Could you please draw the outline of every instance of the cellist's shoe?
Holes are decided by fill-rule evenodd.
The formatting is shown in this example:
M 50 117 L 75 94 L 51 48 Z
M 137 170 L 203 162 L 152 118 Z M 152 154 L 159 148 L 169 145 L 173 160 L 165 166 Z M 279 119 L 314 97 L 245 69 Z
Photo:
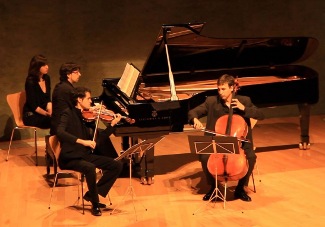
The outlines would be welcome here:
M 221 198 L 224 198 L 220 196 L 218 192 L 219 197 L 218 195 L 217 197 L 214 191 L 211 192 L 210 190 L 203 198 L 203 201 L 209 201 L 211 199 L 212 202 L 222 201 L 223 199 Z
M 211 199 L 210 198 L 215 196 L 215 187 L 211 187 L 208 193 L 205 194 L 203 198 L 203 201 L 207 201 Z
M 248 202 L 252 201 L 250 196 L 248 196 L 244 190 L 240 190 L 242 191 L 235 191 L 234 195 L 235 199 L 240 199 L 246 202 Z
M 210 198 L 215 196 L 215 193 L 211 192 L 208 192 L 208 193 L 204 195 L 203 200 L 204 201 L 208 201 Z

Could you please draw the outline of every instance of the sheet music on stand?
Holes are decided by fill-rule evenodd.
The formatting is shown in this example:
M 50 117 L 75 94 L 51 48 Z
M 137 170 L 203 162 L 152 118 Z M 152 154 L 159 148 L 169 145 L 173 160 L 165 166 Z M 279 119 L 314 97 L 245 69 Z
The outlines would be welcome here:
M 141 142 L 137 144 L 136 144 L 129 148 L 118 157 L 114 159 L 116 160 L 120 160 L 127 156 L 132 154 L 136 152 L 144 152 L 148 150 L 154 146 L 164 138 L 164 136 L 159 136 L 161 137 L 151 138 L 153 139 L 144 140 Z
M 117 209 L 122 201 L 124 201 L 128 195 L 130 195 L 132 199 L 133 209 L 135 213 L 137 219 L 136 209 L 134 204 L 135 194 L 131 179 L 132 177 L 132 167 L 131 162 L 132 164 L 132 159 L 131 155 L 135 153 L 136 152 L 145 152 L 150 149 L 154 146 L 164 138 L 164 136 L 159 136 L 161 137 L 158 137 L 146 140 L 134 145 L 128 149 L 122 154 L 118 157 L 114 159 L 116 160 L 120 160 L 126 156 L 129 160 L 129 185 L 127 189 L 123 199 L 110 213 L 112 215 Z M 147 211 L 146 207 L 145 210 Z
M 197 154 L 222 154 L 222 156 L 225 156 L 233 154 L 239 154 L 239 148 L 238 141 L 237 137 L 227 136 L 195 136 L 189 135 L 188 138 L 191 153 Z M 225 182 L 225 187 L 223 196 L 217 185 L 218 185 L 217 166 L 215 172 L 215 188 L 208 202 L 205 206 L 212 201 L 219 198 L 223 201 L 223 206 L 225 210 L 226 194 L 227 182 Z M 197 213 L 201 208 L 200 206 L 193 214 Z M 214 158 L 218 158 L 218 155 L 212 157 Z M 221 159 L 226 161 L 228 159 Z
M 229 136 L 197 136 L 189 135 L 188 138 L 191 153 L 198 154 L 211 154 L 215 153 L 234 154 L 239 154 L 239 148 L 238 141 L 237 137 Z

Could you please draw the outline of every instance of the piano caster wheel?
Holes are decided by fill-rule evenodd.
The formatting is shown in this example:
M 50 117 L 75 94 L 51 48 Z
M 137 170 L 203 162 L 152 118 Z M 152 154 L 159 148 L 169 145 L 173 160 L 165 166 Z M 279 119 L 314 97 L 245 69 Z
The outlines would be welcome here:
M 148 177 L 147 180 L 147 184 L 149 185 L 154 184 L 154 177 Z
M 299 149 L 302 150 L 306 150 L 310 149 L 310 143 L 305 142 L 301 142 L 300 144 L 299 142 Z
M 146 185 L 150 185 L 154 183 L 154 177 L 141 177 L 140 180 L 141 184 Z

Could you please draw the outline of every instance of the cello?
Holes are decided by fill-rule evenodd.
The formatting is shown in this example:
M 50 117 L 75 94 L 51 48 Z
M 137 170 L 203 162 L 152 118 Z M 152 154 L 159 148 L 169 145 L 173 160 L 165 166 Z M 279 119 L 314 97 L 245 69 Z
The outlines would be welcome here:
M 248 166 L 246 158 L 244 151 L 241 147 L 242 138 L 246 138 L 248 131 L 248 127 L 243 117 L 239 115 L 233 113 L 233 108 L 230 102 L 229 109 L 229 115 L 224 115 L 218 119 L 215 124 L 215 134 L 224 134 L 228 136 L 238 137 L 237 138 L 239 145 L 239 154 L 235 154 L 229 153 L 230 154 L 220 153 L 215 153 L 211 154 L 208 160 L 207 166 L 209 171 L 217 180 L 222 181 L 235 181 L 240 179 L 244 177 L 248 170 Z M 234 86 L 231 96 L 231 101 L 238 88 L 238 83 L 236 80 Z

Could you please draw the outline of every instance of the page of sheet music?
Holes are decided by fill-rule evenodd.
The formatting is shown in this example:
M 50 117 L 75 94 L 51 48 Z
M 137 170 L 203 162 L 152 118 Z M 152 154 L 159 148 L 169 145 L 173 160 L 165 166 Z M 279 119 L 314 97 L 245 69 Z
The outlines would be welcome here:
M 136 68 L 131 64 L 127 63 L 125 67 L 124 71 L 117 85 L 120 89 L 123 92 L 129 97 L 131 97 L 132 92 L 135 86 L 138 79 L 140 73 L 138 69 Z

